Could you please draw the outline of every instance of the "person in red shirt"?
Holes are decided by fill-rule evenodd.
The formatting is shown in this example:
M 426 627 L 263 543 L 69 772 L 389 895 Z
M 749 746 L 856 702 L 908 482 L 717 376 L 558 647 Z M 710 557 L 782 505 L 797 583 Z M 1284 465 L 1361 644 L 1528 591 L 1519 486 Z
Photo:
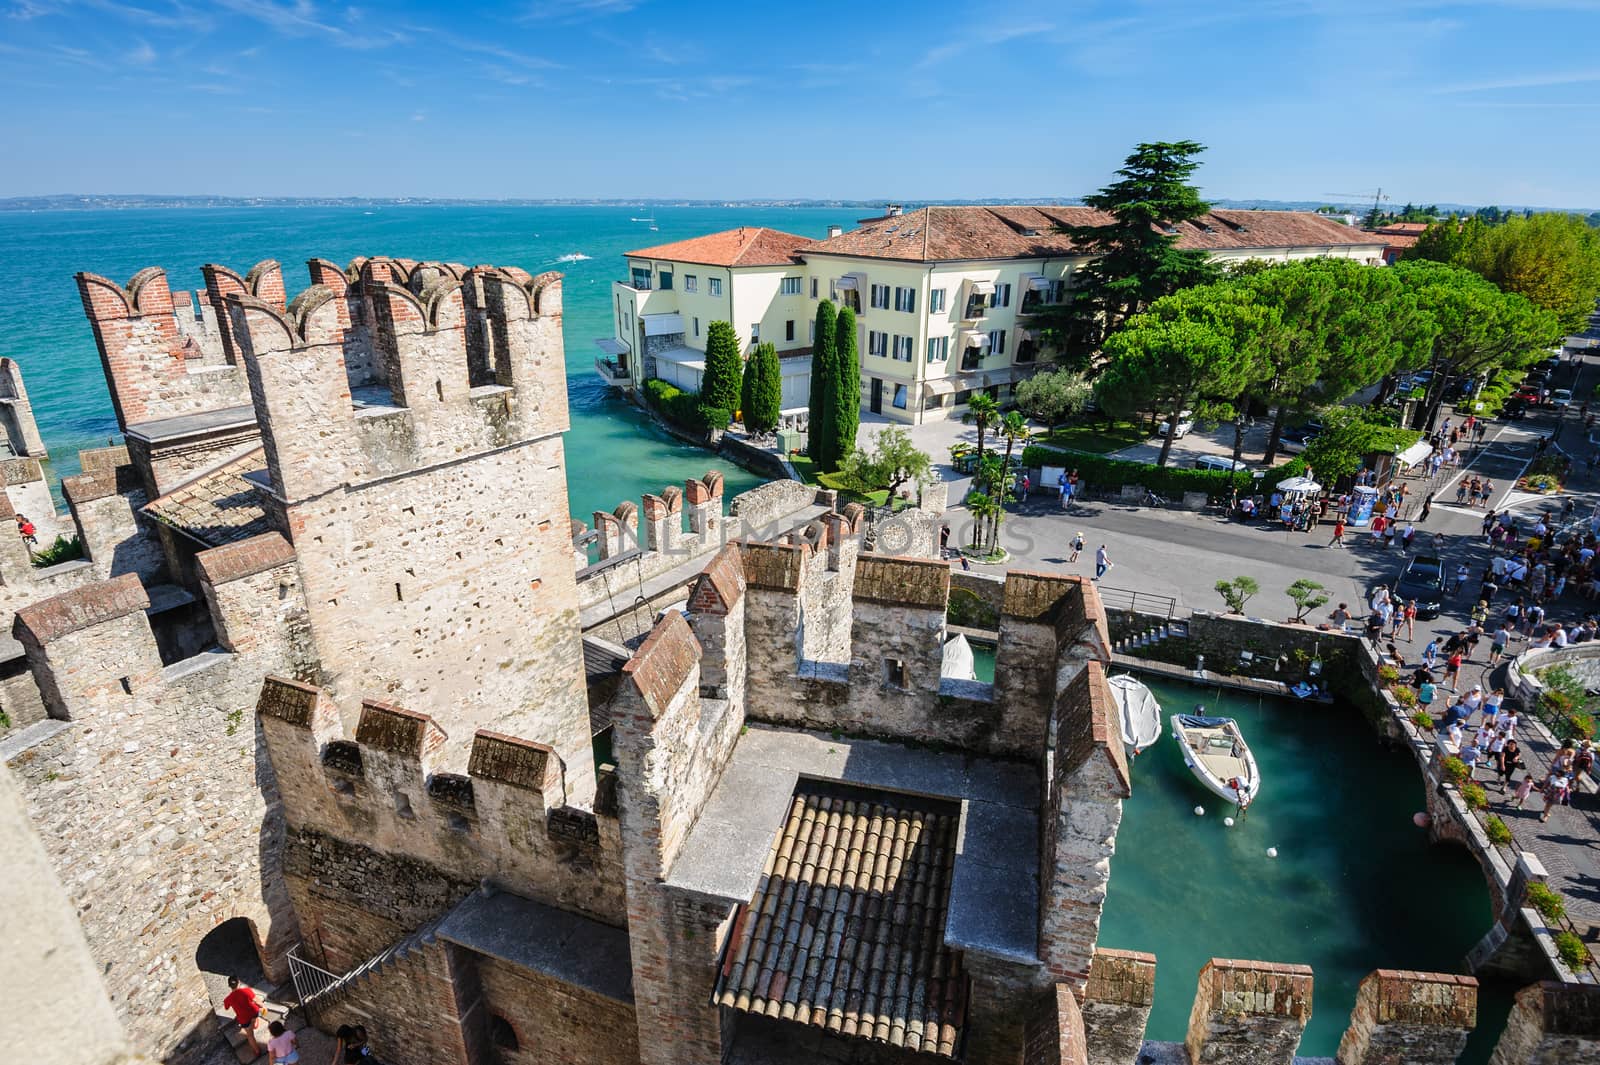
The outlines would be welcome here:
M 254 1035 L 254 1030 L 261 1013 L 261 1007 L 256 992 L 247 985 L 243 985 L 236 976 L 231 976 L 227 979 L 230 991 L 223 1001 L 223 1007 L 232 1012 L 236 1021 L 248 1040 L 253 1056 L 259 1057 L 262 1052 L 261 1048 Z

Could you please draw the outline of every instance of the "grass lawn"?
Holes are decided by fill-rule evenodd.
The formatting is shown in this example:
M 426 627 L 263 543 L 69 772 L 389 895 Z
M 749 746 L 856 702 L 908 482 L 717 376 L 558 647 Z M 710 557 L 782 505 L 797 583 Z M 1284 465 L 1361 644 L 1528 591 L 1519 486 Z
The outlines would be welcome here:
M 1101 420 L 1058 427 L 1055 431 L 1037 435 L 1029 442 L 1049 444 L 1095 454 L 1107 454 L 1145 441 L 1150 435 L 1140 423 L 1126 422 L 1117 422 L 1108 430 Z
M 820 473 L 809 457 L 801 455 L 791 455 L 790 459 L 796 470 L 806 483 L 837 490 L 841 503 L 860 502 L 865 505 L 880 507 L 886 505 L 888 498 L 888 490 L 880 490 L 869 493 L 863 493 L 841 486 L 838 482 L 836 474 Z

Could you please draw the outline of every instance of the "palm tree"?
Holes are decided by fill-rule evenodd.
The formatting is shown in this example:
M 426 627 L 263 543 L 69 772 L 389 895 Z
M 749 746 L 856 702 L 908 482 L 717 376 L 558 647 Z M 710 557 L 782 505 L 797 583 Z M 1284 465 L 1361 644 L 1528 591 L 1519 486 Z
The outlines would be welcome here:
M 1026 419 L 1020 412 L 1012 411 L 1005 414 L 996 427 L 996 434 L 1006 440 L 1006 447 L 1002 467 L 1002 476 L 1011 469 L 1011 460 L 1014 446 L 1019 440 L 1026 441 L 1029 435 Z
M 998 401 L 986 392 L 977 392 L 970 397 L 967 410 L 963 415 L 962 422 L 976 425 L 978 430 L 978 461 L 981 466 L 984 453 L 984 439 L 988 427 L 999 419 L 1000 409 Z
M 984 547 L 985 534 L 992 514 L 1001 508 L 995 500 L 983 492 L 974 492 L 967 499 L 967 507 L 974 520 L 971 544 L 972 549 L 980 549 Z

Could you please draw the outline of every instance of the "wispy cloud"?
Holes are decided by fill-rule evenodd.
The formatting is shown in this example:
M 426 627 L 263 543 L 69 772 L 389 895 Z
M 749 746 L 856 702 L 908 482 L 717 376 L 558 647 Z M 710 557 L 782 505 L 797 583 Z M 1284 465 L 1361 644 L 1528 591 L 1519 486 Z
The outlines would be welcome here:
M 369 30 L 358 25 L 353 29 L 337 25 L 322 14 L 311 0 L 293 0 L 287 4 L 269 0 L 214 0 L 217 6 L 228 11 L 254 20 L 282 35 L 292 37 L 318 37 L 341 47 L 359 50 L 385 48 L 407 39 L 405 33 L 389 28 Z
M 1500 78 L 1442 86 L 1432 91 L 1438 94 L 1456 94 L 1570 86 L 1600 82 L 1600 68 L 1578 71 L 1552 72 Z
M 158 57 L 158 53 L 148 42 L 140 41 L 134 47 L 126 53 L 124 57 L 127 62 L 134 65 L 146 66 L 155 62 Z
M 550 21 L 573 22 L 609 17 L 630 12 L 640 6 L 641 0 L 537 0 L 520 17 L 525 21 Z

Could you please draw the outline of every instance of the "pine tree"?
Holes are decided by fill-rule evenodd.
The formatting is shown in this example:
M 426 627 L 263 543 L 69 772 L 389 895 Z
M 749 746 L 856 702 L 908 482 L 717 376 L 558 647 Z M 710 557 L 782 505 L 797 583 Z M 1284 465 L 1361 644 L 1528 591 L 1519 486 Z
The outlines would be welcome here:
M 701 407 L 724 410 L 731 416 L 739 404 L 742 367 L 738 338 L 731 323 L 713 320 L 709 325 L 707 333 L 706 358 L 700 393 Z
M 830 402 L 834 389 L 837 331 L 835 308 L 830 300 L 822 300 L 817 309 L 810 381 L 809 408 L 808 452 L 812 462 L 821 471 L 832 471 L 837 465 L 837 453 L 832 447 L 834 428 Z
M 835 465 L 854 452 L 860 419 L 860 374 L 856 315 L 849 306 L 843 306 L 837 316 L 834 375 L 830 404 L 834 429 L 831 441 L 833 465 Z
M 777 426 L 781 410 L 782 393 L 781 370 L 775 346 L 769 342 L 762 342 L 748 363 L 746 375 L 748 394 L 745 400 L 744 416 L 746 427 L 758 432 L 769 432 Z

